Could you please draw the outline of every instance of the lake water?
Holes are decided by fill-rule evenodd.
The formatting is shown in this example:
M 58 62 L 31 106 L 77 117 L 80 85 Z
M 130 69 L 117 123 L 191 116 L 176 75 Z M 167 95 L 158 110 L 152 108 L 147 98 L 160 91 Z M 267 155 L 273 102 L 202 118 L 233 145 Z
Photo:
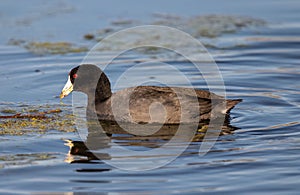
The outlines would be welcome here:
M 23 112 L 27 109 L 51 110 L 61 108 L 63 118 L 72 113 L 72 97 L 66 97 L 61 105 L 58 96 L 66 80 L 69 70 L 82 62 L 87 52 L 76 53 L 68 51 L 64 54 L 46 50 L 40 54 L 41 50 L 27 47 L 32 42 L 57 42 L 62 41 L 72 43 L 76 47 L 91 48 L 98 42 L 82 38 L 88 33 L 102 38 L 106 36 L 106 32 L 115 31 L 136 25 L 149 24 L 170 25 L 190 33 L 204 43 L 220 69 L 225 84 L 227 97 L 231 99 L 242 97 L 243 101 L 231 111 L 231 125 L 238 128 L 231 134 L 221 136 L 210 151 L 204 156 L 198 155 L 201 142 L 192 142 L 186 151 L 169 164 L 149 171 L 124 171 L 99 160 L 86 161 L 83 156 L 68 155 L 69 149 L 65 144 L 64 138 L 81 141 L 78 133 L 54 128 L 43 132 L 29 130 L 21 135 L 9 132 L 0 134 L 0 194 L 59 193 L 101 192 L 105 194 L 174 194 L 225 193 L 298 194 L 300 190 L 300 123 L 300 92 L 299 88 L 300 64 L 300 3 L 296 1 L 271 0 L 259 1 L 223 1 L 220 6 L 220 1 L 174 1 L 170 2 L 148 1 L 133 1 L 129 4 L 116 0 L 108 2 L 92 1 L 85 2 L 55 1 L 39 1 L 31 0 L 24 4 L 14 1 L 1 1 L 0 16 L 1 35 L 0 40 L 0 105 L 1 115 L 10 115 L 2 110 Z M 132 51 L 124 54 L 107 69 L 107 74 L 114 84 L 123 70 L 138 62 L 146 62 L 154 56 L 156 60 L 166 62 L 177 67 L 185 74 L 190 76 L 192 84 L 198 88 L 208 88 L 195 70 L 189 68 L 189 63 L 175 56 L 153 52 L 138 52 Z M 158 66 L 147 64 L 135 78 L 138 78 L 150 70 L 157 76 L 169 75 Z M 104 60 L 111 56 L 111 47 L 101 55 Z M 207 23 L 210 14 L 215 14 L 216 24 Z M 179 86 L 186 86 L 175 78 L 172 81 Z M 137 144 L 134 149 L 143 149 Z M 160 155 L 167 156 L 168 150 Z M 126 44 L 127 40 L 122 40 L 121 44 Z

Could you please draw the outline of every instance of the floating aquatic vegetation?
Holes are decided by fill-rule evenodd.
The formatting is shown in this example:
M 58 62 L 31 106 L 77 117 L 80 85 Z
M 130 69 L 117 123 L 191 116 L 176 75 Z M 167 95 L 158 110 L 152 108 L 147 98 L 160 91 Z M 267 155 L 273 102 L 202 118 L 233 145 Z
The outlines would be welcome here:
M 19 106 L 14 109 L 2 109 L 1 113 L 4 113 L 0 117 L 1 121 L 0 122 L 0 135 L 22 135 L 32 133 L 45 133 L 50 130 L 54 130 L 66 132 L 74 132 L 75 130 L 74 116 L 67 110 L 63 110 L 60 108 L 56 108 L 52 109 L 47 106 L 29 106 L 25 107 Z
M 31 158 L 35 160 L 44 160 L 56 158 L 54 156 L 48 153 L 30 153 L 28 154 L 22 154 L 6 155 L 0 156 L 0 161 L 13 161 L 28 160 L 26 159 Z
M 119 26 L 127 26 L 132 25 L 137 23 L 137 21 L 130 19 L 117 19 L 119 20 L 115 20 L 111 22 L 112 25 Z
M 221 15 L 204 15 L 187 18 L 182 18 L 178 16 L 177 17 L 173 16 L 158 15 L 154 15 L 159 18 L 152 24 L 172 26 L 173 27 L 178 28 L 192 34 L 194 37 L 199 38 L 203 37 L 210 38 L 215 38 L 221 36 L 225 34 L 234 33 L 243 28 L 250 27 L 254 27 L 266 25 L 266 23 L 264 20 L 250 17 L 243 16 Z
M 149 24 L 168 26 L 182 30 L 190 34 L 197 39 L 201 40 L 205 47 L 216 49 L 222 49 L 230 47 L 238 47 L 245 46 L 244 42 L 239 41 L 227 43 L 228 41 L 220 38 L 222 35 L 236 33 L 243 29 L 249 28 L 254 28 L 268 24 L 263 20 L 255 18 L 243 16 L 223 15 L 204 15 L 191 17 L 187 18 L 176 15 L 164 14 L 155 13 L 154 15 L 154 22 Z M 108 41 L 104 38 L 126 27 L 133 27 L 137 23 L 131 22 L 125 22 L 127 26 L 117 25 L 113 25 L 109 28 L 102 29 L 97 32 L 93 33 L 93 39 L 91 39 L 87 36 L 89 40 L 100 41 L 102 46 L 100 52 L 107 51 L 112 51 L 138 47 L 139 46 L 146 41 L 148 43 L 154 43 L 159 42 L 163 47 L 170 48 L 183 48 L 191 54 L 197 55 L 202 52 L 190 45 L 184 40 L 178 39 L 176 34 L 167 34 L 168 39 L 163 38 L 156 31 L 150 32 L 145 30 L 145 33 L 134 33 L 134 31 L 127 36 L 118 37 L 118 39 Z M 167 58 L 172 57 L 172 59 L 176 58 L 175 54 L 171 55 L 167 54 L 166 50 L 162 50 L 154 47 L 149 47 L 147 48 L 138 48 L 138 52 L 149 56 L 152 58 Z
M 177 28 L 191 34 L 194 38 L 201 39 L 202 43 L 206 46 L 214 48 L 219 48 L 219 45 L 211 41 L 212 40 L 226 34 L 230 34 L 239 32 L 242 29 L 262 26 L 267 24 L 264 20 L 245 16 L 221 15 L 203 15 L 186 18 L 176 15 L 156 13 L 154 15 L 153 13 L 154 21 L 147 24 L 170 26 L 171 27 Z M 72 53 L 87 52 L 89 48 L 75 45 L 68 42 L 30 42 L 19 39 L 11 39 L 7 44 L 22 46 L 31 52 L 39 55 L 50 54 L 61 54 Z M 142 22 L 130 19 L 117 19 L 112 21 L 110 26 L 99 30 L 97 32 L 87 33 L 82 37 L 86 40 L 97 41 L 102 41 L 104 38 L 113 33 L 128 27 L 133 27 Z M 128 44 L 132 45 L 130 37 L 125 37 L 121 40 L 117 40 L 112 44 L 105 47 L 106 51 L 111 51 L 120 46 L 127 48 Z M 180 45 L 178 47 L 185 47 L 190 48 L 179 40 L 175 38 L 172 44 Z M 152 38 L 155 42 L 156 37 L 149 35 L 150 34 L 140 35 L 151 42 Z M 170 43 L 166 43 L 166 47 L 169 46 Z M 141 50 L 140 52 L 147 51 L 148 50 Z
M 57 54 L 76 53 L 84 52 L 88 51 L 88 48 L 86 47 L 78 47 L 73 45 L 73 44 L 66 42 L 32 42 L 25 44 L 25 46 L 24 47 L 33 53 L 42 55 L 47 54 Z
M 77 53 L 84 52 L 88 51 L 88 48 L 86 47 L 77 46 L 71 43 L 67 42 L 28 42 L 24 40 L 20 39 L 13 39 L 13 38 L 9 40 L 7 44 L 10 45 L 21 46 L 28 50 L 29 51 L 35 54 L 41 55 L 50 54 L 58 54 Z
M 16 114 L 17 113 L 16 110 L 8 108 L 6 109 L 1 110 L 1 113 L 8 114 Z
M 190 30 L 192 35 L 198 38 L 199 37 L 203 37 L 214 38 L 220 36 L 224 34 L 235 33 L 239 30 L 243 28 L 249 27 L 253 27 L 262 26 L 266 24 L 266 22 L 260 19 L 242 16 L 220 15 L 206 15 L 202 16 L 199 16 L 188 19 L 186 23 L 186 28 Z
M 35 163 L 38 161 L 55 159 L 56 158 L 56 154 L 50 153 L 23 153 L 21 154 L 16 154 L 0 155 L 0 169 L 5 167 L 8 166 L 17 166 L 32 165 L 30 164 Z
M 91 34 L 89 33 L 84 35 L 84 39 L 89 40 L 91 40 L 95 38 L 94 34 Z

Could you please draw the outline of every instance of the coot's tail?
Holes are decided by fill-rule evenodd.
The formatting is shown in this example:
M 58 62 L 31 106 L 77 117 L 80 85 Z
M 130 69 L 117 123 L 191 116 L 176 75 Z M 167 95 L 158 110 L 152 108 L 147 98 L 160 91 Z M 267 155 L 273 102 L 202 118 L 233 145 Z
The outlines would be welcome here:
M 226 100 L 226 113 L 229 113 L 231 109 L 233 109 L 235 105 L 243 101 L 241 100 L 243 99 L 235 99 L 231 100 Z

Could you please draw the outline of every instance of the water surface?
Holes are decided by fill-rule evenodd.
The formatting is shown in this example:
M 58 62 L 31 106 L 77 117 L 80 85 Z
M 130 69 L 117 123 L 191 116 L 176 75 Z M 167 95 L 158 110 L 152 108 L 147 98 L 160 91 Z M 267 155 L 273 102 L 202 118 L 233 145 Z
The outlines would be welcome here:
M 0 25 L 3 30 L 0 39 L 0 109 L 13 109 L 20 110 L 33 106 L 41 106 L 45 109 L 62 108 L 64 113 L 72 113 L 72 99 L 68 96 L 64 101 L 64 106 L 60 106 L 58 95 L 65 82 L 69 70 L 82 61 L 86 53 L 49 54 L 41 55 L 30 52 L 21 45 L 10 45 L 8 40 L 41 41 L 65 41 L 90 48 L 97 42 L 84 40 L 83 36 L 88 33 L 97 34 L 98 29 L 111 28 L 122 28 L 126 26 L 115 26 L 113 22 L 121 20 L 132 20 L 128 26 L 153 23 L 160 19 L 155 14 L 164 14 L 186 18 L 209 14 L 224 15 L 243 15 L 265 21 L 266 24 L 239 29 L 235 32 L 222 34 L 215 37 L 198 37 L 206 43 L 222 74 L 225 84 L 228 98 L 242 98 L 243 102 L 231 112 L 231 125 L 238 128 L 233 134 L 221 136 L 209 153 L 200 158 L 198 153 L 201 142 L 192 142 L 188 149 L 174 161 L 163 167 L 149 171 L 137 172 L 129 172 L 123 171 L 97 160 L 86 162 L 84 157 L 68 155 L 69 148 L 64 145 L 64 139 L 81 140 L 76 132 L 64 132 L 54 129 L 41 133 L 29 133 L 21 136 L 7 135 L 0 135 L 0 193 L 5 194 L 45 192 L 87 192 L 153 194 L 226 193 L 268 193 L 277 194 L 282 193 L 297 194 L 299 190 L 300 173 L 299 166 L 300 161 L 299 152 L 300 147 L 299 118 L 300 92 L 299 46 L 300 24 L 299 3 L 295 1 L 238 1 L 227 1 L 220 6 L 215 6 L 216 1 L 189 1 L 183 4 L 180 0 L 171 3 L 138 1 L 128 5 L 122 1 L 102 2 L 97 1 L 86 3 L 63 1 L 48 1 L 32 1 L 24 5 L 18 5 L 13 1 L 3 1 L 0 11 Z M 107 69 L 107 74 L 114 84 L 122 71 L 138 61 L 148 59 L 142 52 L 128 52 Z M 175 66 L 191 77 L 193 85 L 198 88 L 207 88 L 206 84 L 196 72 L 189 68 L 189 63 L 172 56 L 164 57 L 163 61 Z M 167 74 L 155 68 L 155 74 Z M 112 55 L 107 50 L 102 57 Z M 151 63 L 144 70 L 151 69 Z M 68 163 L 75 160 L 82 163 Z

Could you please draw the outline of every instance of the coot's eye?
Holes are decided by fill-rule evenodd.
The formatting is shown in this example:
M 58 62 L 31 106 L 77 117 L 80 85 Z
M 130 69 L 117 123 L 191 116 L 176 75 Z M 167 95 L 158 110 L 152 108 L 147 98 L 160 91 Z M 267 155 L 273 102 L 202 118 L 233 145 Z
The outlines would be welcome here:
M 77 67 L 72 69 L 69 73 L 69 78 L 72 84 L 74 84 L 75 79 L 78 77 L 78 76 L 77 72 L 79 68 L 79 66 Z

